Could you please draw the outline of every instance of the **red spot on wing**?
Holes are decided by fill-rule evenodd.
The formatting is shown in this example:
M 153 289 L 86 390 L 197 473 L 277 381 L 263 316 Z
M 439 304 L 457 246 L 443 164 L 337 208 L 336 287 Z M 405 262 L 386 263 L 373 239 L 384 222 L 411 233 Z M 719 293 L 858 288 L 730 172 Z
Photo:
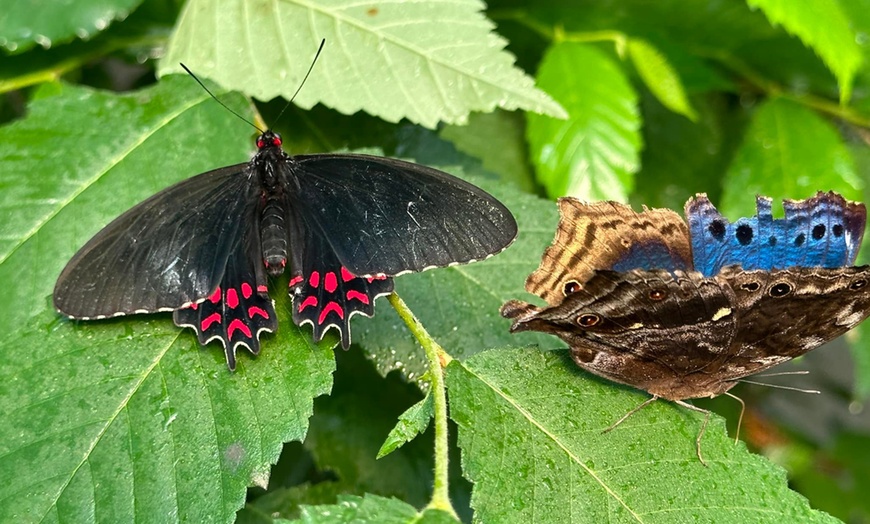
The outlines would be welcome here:
M 190 308 L 190 309 L 195 311 L 198 309 L 199 305 L 198 303 L 193 303 L 189 306 Z
M 376 276 L 368 277 L 367 280 L 370 284 L 371 283 L 376 280 L 384 280 L 387 278 L 386 275 L 374 275 Z
M 300 312 L 304 310 L 306 308 L 311 306 L 316 307 L 318 302 L 316 297 L 312 296 L 308 296 L 299 306 L 298 312 L 299 311 Z
M 304 278 L 300 275 L 297 276 L 293 277 L 289 282 L 289 287 L 293 287 L 302 282 Z
M 327 316 L 330 312 L 334 312 L 340 317 L 338 318 L 344 319 L 344 312 L 338 303 L 333 301 L 328 303 L 321 312 L 318 320 L 318 324 L 323 324 Z
M 369 304 L 370 301 L 368 296 L 364 293 L 354 290 L 349 290 L 346 295 L 348 300 L 358 300 L 365 304 Z
M 337 280 L 335 272 L 329 272 L 325 274 L 324 281 L 324 285 L 326 290 L 330 293 L 334 293 L 337 287 Z
M 267 286 L 263 285 L 259 285 L 257 288 L 258 293 L 267 293 L 268 291 Z
M 212 324 L 221 322 L 221 315 L 216 312 L 207 317 L 201 321 L 201 331 L 207 331 Z
M 234 331 L 239 330 L 248 338 L 252 338 L 252 335 L 249 327 L 239 319 L 233 319 L 228 328 L 227 333 L 228 339 L 232 339 Z
M 245 299 L 249 299 L 253 292 L 251 285 L 245 282 L 246 283 L 242 283 L 241 288 L 242 294 Z
M 248 314 L 249 318 L 254 319 L 255 315 L 259 315 L 265 318 L 268 318 L 268 313 L 260 307 L 255 306 L 251 306 L 248 310 Z
M 220 301 L 221 297 L 221 289 L 222 288 L 218 287 L 217 288 L 212 295 L 208 298 L 212 303 L 216 304 Z
M 320 281 L 320 275 L 318 271 L 313 271 L 310 276 L 309 279 L 309 285 L 314 288 L 318 288 Z
M 355 278 L 356 278 L 353 274 L 349 272 L 346 268 L 342 266 L 341 269 L 341 275 L 343 282 L 347 282 Z
M 234 288 L 230 288 L 227 292 L 226 297 L 226 301 L 228 306 L 233 309 L 237 307 L 239 303 L 238 294 Z

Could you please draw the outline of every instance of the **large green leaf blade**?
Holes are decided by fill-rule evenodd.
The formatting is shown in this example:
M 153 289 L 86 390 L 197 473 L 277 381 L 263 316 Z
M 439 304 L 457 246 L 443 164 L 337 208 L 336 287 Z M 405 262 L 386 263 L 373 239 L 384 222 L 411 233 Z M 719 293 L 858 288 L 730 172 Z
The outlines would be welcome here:
M 786 0 L 746 0 L 750 6 L 761 9 L 773 24 L 781 24 L 788 32 L 797 36 L 809 47 L 817 53 L 837 78 L 840 86 L 840 99 L 845 103 L 850 100 L 854 77 L 862 62 L 861 48 L 851 27 L 848 18 L 837 0 L 804 0 L 797 2 Z
M 808 198 L 818 191 L 836 190 L 851 200 L 861 200 L 863 181 L 856 173 L 853 158 L 837 131 L 826 121 L 812 111 L 796 103 L 781 99 L 774 99 L 761 104 L 757 109 L 724 179 L 722 211 L 732 217 L 755 215 L 755 195 L 766 195 L 776 200 Z
M 28 1 L 16 1 L 6 2 L 0 15 L 0 45 L 10 52 L 23 52 L 37 45 L 47 48 L 78 38 L 86 39 L 103 30 L 111 23 L 117 20 L 122 20 L 141 4 L 143 0 L 78 0 L 74 2 Z
M 555 45 L 548 51 L 538 71 L 538 81 L 570 114 L 569 120 L 558 120 L 546 116 L 530 114 L 528 118 L 527 136 L 530 144 L 532 162 L 536 166 L 539 179 L 552 197 L 569 195 L 588 200 L 612 200 L 625 201 L 633 186 L 633 175 L 639 168 L 639 154 L 642 144 L 640 132 L 641 120 L 637 104 L 637 96 L 618 64 L 604 53 L 589 45 L 565 42 Z
M 471 505 L 482 522 L 532 522 L 544 519 L 551 522 L 707 522 L 726 523 L 837 522 L 831 516 L 812 510 L 803 497 L 789 490 L 783 470 L 750 453 L 727 437 L 721 419 L 713 417 L 703 437 L 703 451 L 708 468 L 699 462 L 695 453 L 695 440 L 704 416 L 664 402 L 648 406 L 608 433 L 602 431 L 638 404 L 645 396 L 579 372 L 564 352 L 547 352 L 531 349 L 508 349 L 483 352 L 462 363 L 454 360 L 447 369 L 452 419 L 458 424 L 464 474 L 475 483 Z
M 490 111 L 496 107 L 540 112 L 561 117 L 565 112 L 548 96 L 534 87 L 533 80 L 513 65 L 514 58 L 503 50 L 507 42 L 493 32 L 493 24 L 480 13 L 485 6 L 477 0 L 384 3 L 367 5 L 350 0 L 336 0 L 315 3 L 297 0 L 284 2 L 191 0 L 186 6 L 160 68 L 161 74 L 178 70 L 179 60 L 201 75 L 264 101 L 279 96 L 289 99 L 300 84 L 321 39 L 327 42 L 315 69 L 294 101 L 307 109 L 320 102 L 348 115 L 362 110 L 394 123 L 403 118 L 433 128 L 438 122 L 463 123 L 471 111 Z
M 169 515 L 184 521 L 232 521 L 250 484 L 264 485 L 285 441 L 304 438 L 314 398 L 329 391 L 334 363 L 330 348 L 311 346 L 310 335 L 293 328 L 285 308 L 278 308 L 282 330 L 263 339 L 263 351 L 256 361 L 241 355 L 237 373 L 228 372 L 219 346 L 200 348 L 192 332 L 177 329 L 167 314 L 78 323 L 59 318 L 49 302 L 55 278 L 76 249 L 111 218 L 153 192 L 208 167 L 247 159 L 250 149 L 247 126 L 220 107 L 187 78 L 172 77 L 153 88 L 123 96 L 107 95 L 87 89 L 59 86 L 57 93 L 32 103 L 29 117 L 0 129 L 1 184 L 5 187 L 0 206 L 12 224 L 4 224 L 0 281 L 13 284 L 0 308 L 5 339 L 0 343 L 0 418 L 0 475 L 17 480 L 0 486 L 0 521 L 36 522 L 53 520 L 123 522 Z M 227 98 L 238 107 L 240 98 Z

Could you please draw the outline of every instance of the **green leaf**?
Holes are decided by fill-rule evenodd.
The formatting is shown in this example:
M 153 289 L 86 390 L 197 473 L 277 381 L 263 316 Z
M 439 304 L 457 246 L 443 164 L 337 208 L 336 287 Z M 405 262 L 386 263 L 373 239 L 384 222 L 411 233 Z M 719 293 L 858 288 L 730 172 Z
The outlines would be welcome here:
M 860 199 L 863 182 L 856 174 L 853 159 L 836 130 L 814 112 L 796 103 L 781 99 L 774 99 L 763 103 L 758 107 L 724 180 L 723 200 L 721 208 L 725 214 L 734 217 L 755 215 L 755 195 L 765 195 L 777 200 L 784 198 L 807 198 L 819 191 L 835 190 L 852 200 Z
M 533 193 L 534 187 L 524 136 L 524 122 L 520 114 L 500 111 L 489 113 L 476 113 L 472 114 L 467 125 L 462 126 L 454 125 L 444 126 L 439 133 L 441 137 L 453 143 L 458 150 L 481 159 L 484 168 L 500 175 L 504 180 L 512 182 L 525 191 Z
M 105 29 L 114 21 L 124 19 L 141 4 L 143 0 L 78 0 L 74 2 L 31 1 L 12 1 L 5 4 L 0 19 L 0 46 L 13 53 L 26 51 L 38 44 L 46 49 L 77 38 L 86 39 Z
M 427 392 L 427 396 L 400 415 L 398 423 L 391 431 L 381 448 L 378 452 L 377 457 L 379 459 L 391 453 L 404 444 L 412 440 L 418 435 L 424 432 L 428 427 L 434 411 L 433 399 L 430 392 Z
M 840 101 L 847 104 L 851 97 L 853 79 L 862 62 L 862 54 L 855 35 L 850 26 L 849 20 L 837 0 L 803 0 L 799 2 L 788 0 L 746 0 L 749 6 L 761 9 L 772 24 L 781 24 L 785 30 L 801 39 L 804 44 L 814 50 L 837 77 L 840 87 Z
M 642 144 L 640 132 L 641 120 L 637 105 L 637 95 L 616 62 L 604 53 L 589 45 L 563 42 L 550 47 L 538 71 L 538 84 L 550 93 L 570 114 L 569 120 L 559 120 L 544 116 L 528 115 L 527 137 L 530 143 L 531 157 L 541 183 L 552 197 L 570 195 L 589 200 L 612 200 L 625 201 L 634 184 L 633 174 L 639 169 L 639 154 Z
M 191 0 L 185 8 L 158 73 L 178 71 L 178 61 L 184 62 L 198 74 L 265 101 L 281 95 L 289 100 L 300 84 L 321 39 L 327 42 L 314 71 L 294 101 L 305 109 L 321 103 L 348 115 L 362 110 L 394 123 L 404 118 L 431 128 L 439 122 L 464 123 L 471 111 L 490 111 L 496 107 L 540 112 L 563 118 L 566 113 L 547 95 L 534 87 L 533 80 L 513 65 L 514 58 L 503 50 L 507 42 L 493 32 L 493 24 L 481 14 L 484 4 L 476 0 L 443 0 L 365 4 L 350 0 L 338 0 L 329 3 L 250 1 Z
M 321 505 L 334 504 L 339 497 L 346 494 L 349 490 L 347 483 L 326 480 L 314 483 L 308 482 L 288 488 L 269 486 L 269 491 L 248 504 L 237 513 L 236 524 L 257 524 L 278 522 L 277 515 L 288 519 L 299 518 L 301 505 Z
M 673 111 L 683 115 L 692 121 L 697 121 L 698 116 L 688 99 L 685 90 L 677 72 L 662 53 L 647 41 L 641 39 L 629 38 L 627 47 L 628 53 L 639 75 L 650 90 L 663 105 Z
M 447 369 L 452 419 L 457 423 L 465 475 L 475 483 L 471 503 L 480 522 L 534 522 L 545 517 L 548 522 L 705 522 L 728 523 L 837 522 L 830 516 L 811 509 L 803 497 L 789 490 L 785 471 L 750 453 L 727 437 L 721 417 L 713 416 L 701 441 L 707 466 L 702 465 L 695 454 L 695 439 L 705 417 L 661 400 L 635 414 L 607 434 L 602 431 L 648 397 L 643 394 L 604 381 L 578 370 L 565 352 L 507 349 L 484 352 L 462 363 L 454 360 Z
M 438 524 L 459 522 L 445 512 L 429 509 L 419 512 L 412 506 L 399 500 L 381 497 L 374 495 L 368 494 L 363 497 L 353 496 L 339 496 L 339 504 L 320 506 L 303 506 L 302 516 L 299 520 L 293 522 L 320 524 L 353 522 L 358 523 L 397 524 L 405 523 L 412 524 Z
M 17 479 L 0 486 L 0 521 L 93 520 L 95 514 L 105 521 L 126 522 L 166 515 L 189 522 L 231 522 L 250 485 L 265 485 L 284 442 L 304 438 L 315 397 L 330 390 L 334 360 L 330 347 L 312 345 L 310 334 L 295 329 L 285 308 L 278 308 L 281 330 L 263 339 L 263 351 L 256 360 L 241 355 L 236 373 L 228 372 L 219 345 L 200 348 L 192 331 L 177 329 L 166 314 L 77 323 L 59 317 L 50 304 L 54 280 L 73 253 L 104 224 L 137 202 L 173 182 L 204 170 L 250 157 L 249 127 L 219 106 L 187 77 L 172 77 L 151 88 L 121 96 L 61 85 L 52 86 L 30 104 L 28 117 L 0 129 L 0 212 L 9 219 L 0 222 L 0 282 L 11 283 L 0 306 L 0 328 L 6 335 L 0 343 L 0 476 Z M 238 109 L 245 102 L 236 95 L 225 100 Z

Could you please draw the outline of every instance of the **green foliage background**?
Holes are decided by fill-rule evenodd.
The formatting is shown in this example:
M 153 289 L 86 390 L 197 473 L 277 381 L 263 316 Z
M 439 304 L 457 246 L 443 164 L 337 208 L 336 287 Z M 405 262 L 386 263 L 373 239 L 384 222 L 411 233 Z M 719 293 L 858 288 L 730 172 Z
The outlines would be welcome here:
M 502 199 L 517 216 L 521 235 L 509 250 L 485 262 L 399 277 L 397 291 L 444 349 L 450 411 L 450 500 L 462 521 L 496 522 L 870 522 L 870 414 L 870 344 L 864 327 L 784 368 L 812 370 L 810 377 L 782 377 L 787 386 L 821 390 L 821 396 L 741 386 L 734 390 L 748 403 L 738 444 L 733 441 L 740 408 L 727 398 L 698 403 L 716 411 L 704 438 L 705 468 L 694 455 L 694 441 L 703 417 L 661 401 L 605 435 L 601 431 L 644 399 L 644 394 L 602 381 L 576 369 L 558 340 L 537 335 L 510 336 L 497 308 L 508 298 L 530 298 L 522 286 L 553 234 L 558 215 L 551 199 L 564 194 L 679 210 L 692 194 L 705 191 L 732 218 L 754 214 L 754 195 L 804 199 L 820 189 L 865 201 L 870 159 L 870 0 L 562 0 L 425 1 L 91 0 L 69 2 L 12 2 L 0 15 L 0 330 L 0 522 L 234 521 L 377 522 L 452 522 L 451 512 L 429 505 L 433 481 L 432 397 L 425 356 L 395 312 L 382 300 L 373 319 L 355 318 L 352 350 L 335 352 L 332 335 L 317 345 L 288 319 L 288 299 L 275 292 L 282 328 L 264 341 L 261 356 L 241 355 L 238 372 L 228 374 L 218 347 L 199 348 L 192 333 L 175 328 L 167 314 L 79 324 L 60 319 L 51 306 L 52 285 L 64 264 L 84 242 L 115 216 L 167 185 L 211 168 L 247 160 L 253 150 L 251 128 L 221 107 L 177 69 L 179 60 L 205 78 L 226 104 L 248 118 L 277 127 L 292 154 L 354 149 L 407 158 L 464 176 Z M 328 43 L 292 108 L 278 117 L 305 72 L 322 37 Z

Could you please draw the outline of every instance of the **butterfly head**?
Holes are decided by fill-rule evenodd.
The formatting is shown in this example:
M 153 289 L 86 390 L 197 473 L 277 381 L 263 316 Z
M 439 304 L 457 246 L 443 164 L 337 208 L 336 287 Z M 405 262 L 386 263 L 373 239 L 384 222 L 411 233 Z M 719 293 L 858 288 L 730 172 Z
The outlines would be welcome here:
M 576 337 L 584 338 L 584 331 L 592 330 L 607 322 L 605 318 L 595 313 L 576 308 L 571 303 L 576 301 L 568 298 L 562 307 L 540 308 L 531 304 L 515 300 L 508 301 L 502 307 L 500 312 L 503 317 L 513 319 L 513 323 L 510 329 L 511 333 L 526 331 L 538 331 L 558 336 L 570 345 Z
M 268 129 L 260 135 L 257 140 L 256 143 L 258 150 L 264 150 L 270 148 L 281 148 L 283 143 L 281 136 L 277 133 Z

